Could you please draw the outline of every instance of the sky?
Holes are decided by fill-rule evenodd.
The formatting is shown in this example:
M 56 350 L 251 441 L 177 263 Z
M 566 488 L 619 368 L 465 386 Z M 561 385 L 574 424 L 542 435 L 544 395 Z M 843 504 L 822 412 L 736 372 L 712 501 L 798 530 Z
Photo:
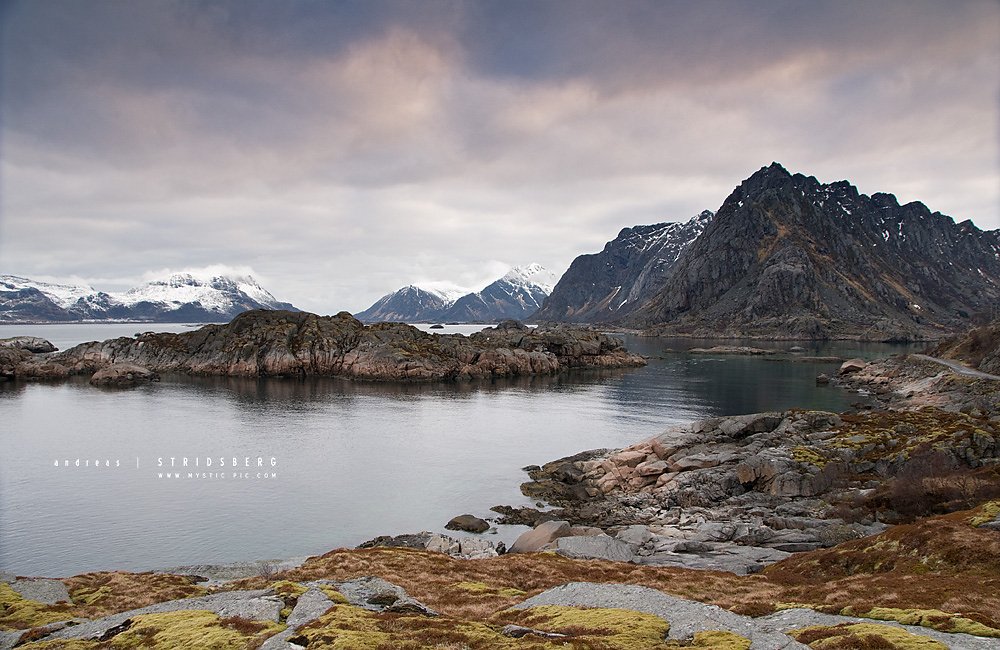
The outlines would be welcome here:
M 560 275 L 578 254 L 598 251 L 625 226 L 687 219 L 704 209 L 716 210 L 741 180 L 773 161 L 827 183 L 847 178 L 867 195 L 881 190 L 990 230 L 1000 227 L 1000 1 L 720 1 L 555 0 L 405 1 L 0 0 L 0 273 L 81 282 L 112 292 L 173 271 L 206 269 L 251 273 L 278 298 L 314 312 L 358 311 L 404 284 L 437 283 L 479 289 L 516 264 L 538 262 Z

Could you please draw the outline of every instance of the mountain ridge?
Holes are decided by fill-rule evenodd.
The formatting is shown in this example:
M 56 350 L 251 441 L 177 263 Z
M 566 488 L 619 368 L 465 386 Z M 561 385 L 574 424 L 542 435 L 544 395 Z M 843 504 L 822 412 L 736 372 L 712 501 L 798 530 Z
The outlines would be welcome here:
M 729 195 L 701 236 L 681 254 L 664 284 L 650 300 L 623 321 L 629 324 L 673 333 L 804 338 L 854 337 L 887 340 L 936 338 L 982 316 L 1000 300 L 1000 240 L 993 231 L 982 231 L 969 221 L 958 222 L 915 201 L 902 205 L 888 193 L 861 194 L 849 181 L 822 184 L 814 177 L 791 173 L 776 162 L 755 172 Z
M 617 320 L 647 299 L 669 271 L 683 250 L 699 236 L 712 220 L 713 212 L 705 210 L 685 222 L 665 222 L 622 229 L 614 240 L 607 242 L 603 250 L 597 253 L 578 256 L 556 285 L 542 307 L 535 315 L 535 319 L 569 322 L 601 322 Z
M 37 281 L 14 275 L 0 275 L 0 322 L 12 323 L 37 322 L 126 321 L 158 322 L 198 322 L 227 321 L 240 313 L 255 308 L 298 310 L 289 303 L 279 301 L 251 276 L 237 276 L 217 275 L 201 277 L 191 273 L 175 273 L 165 278 L 154 280 L 122 292 L 102 292 L 88 285 L 71 285 Z
M 357 313 L 356 317 L 365 322 L 390 321 L 415 322 L 493 322 L 508 319 L 523 320 L 533 315 L 539 308 L 555 283 L 556 276 L 539 264 L 533 263 L 523 266 L 515 266 L 503 276 L 478 291 L 467 293 L 455 299 L 442 292 L 413 285 L 408 285 L 382 297 L 366 310 Z

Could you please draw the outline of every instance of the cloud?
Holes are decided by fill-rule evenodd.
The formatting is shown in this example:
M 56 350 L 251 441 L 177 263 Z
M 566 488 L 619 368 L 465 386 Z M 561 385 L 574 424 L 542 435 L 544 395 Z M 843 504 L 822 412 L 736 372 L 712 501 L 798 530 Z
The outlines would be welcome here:
M 21 2 L 4 6 L 0 263 L 6 273 L 112 279 L 147 278 L 151 269 L 253 267 L 276 296 L 317 312 L 358 311 L 399 285 L 444 281 L 479 289 L 512 265 L 537 261 L 560 273 L 577 254 L 598 250 L 627 225 L 688 218 L 703 209 L 715 209 L 744 177 L 773 160 L 826 181 L 849 179 L 864 192 L 887 191 L 988 228 L 1000 227 L 998 108 L 1000 89 L 1000 7 L 992 2 L 761 2 L 407 2 L 279 3 L 250 1 L 226 3 Z

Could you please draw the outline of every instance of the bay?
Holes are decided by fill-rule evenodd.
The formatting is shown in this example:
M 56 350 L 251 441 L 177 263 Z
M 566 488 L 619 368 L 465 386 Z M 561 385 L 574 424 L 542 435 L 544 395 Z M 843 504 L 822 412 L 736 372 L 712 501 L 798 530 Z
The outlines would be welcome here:
M 668 426 L 704 417 L 799 407 L 844 411 L 860 396 L 814 382 L 817 373 L 836 371 L 836 364 L 755 357 L 720 357 L 685 354 L 686 348 L 720 342 L 625 337 L 627 348 L 650 357 L 646 368 L 607 372 L 581 372 L 522 380 L 451 384 L 378 384 L 321 378 L 299 380 L 166 377 L 160 383 L 128 391 L 98 390 L 80 379 L 57 384 L 15 383 L 0 386 L 0 569 L 20 574 L 60 576 L 101 569 L 141 570 L 188 564 L 230 562 L 309 555 L 359 543 L 378 535 L 442 529 L 451 516 L 467 513 L 488 517 L 493 504 L 528 505 L 518 487 L 527 477 L 521 469 L 587 449 L 624 446 L 656 434 Z M 53 335 L 66 344 L 153 329 L 186 330 L 184 326 L 126 324 L 126 331 L 107 334 L 122 324 L 30 326 L 12 334 Z M 878 356 L 902 350 L 899 346 L 835 342 L 805 345 L 805 355 Z M 493 539 L 512 540 L 523 528 L 502 526 Z M 754 342 L 755 346 L 785 350 L 794 344 Z M 478 326 L 465 325 L 434 331 L 474 331 Z

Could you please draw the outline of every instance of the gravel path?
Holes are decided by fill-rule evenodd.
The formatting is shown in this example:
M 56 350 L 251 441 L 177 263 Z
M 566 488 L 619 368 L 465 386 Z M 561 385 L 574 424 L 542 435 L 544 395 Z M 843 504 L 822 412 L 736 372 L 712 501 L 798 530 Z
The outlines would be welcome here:
M 930 356 L 921 354 L 912 354 L 914 358 L 939 364 L 947 367 L 957 374 L 963 376 L 975 378 L 995 380 L 1000 381 L 1000 376 L 987 373 L 967 367 L 955 361 Z

